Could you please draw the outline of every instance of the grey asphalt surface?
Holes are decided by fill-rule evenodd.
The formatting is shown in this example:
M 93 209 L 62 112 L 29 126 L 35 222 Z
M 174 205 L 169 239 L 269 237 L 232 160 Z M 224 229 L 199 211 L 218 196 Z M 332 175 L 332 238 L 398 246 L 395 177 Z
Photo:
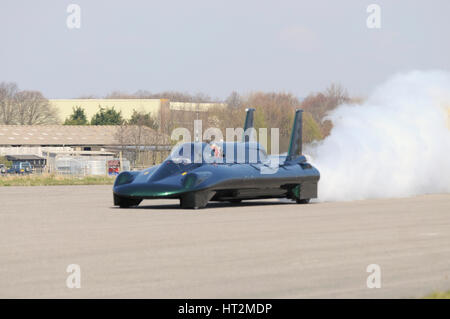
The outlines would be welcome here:
M 280 202 L 276 200 L 244 203 L 240 205 L 214 204 L 203 210 L 179 210 L 177 201 L 164 200 L 144 201 L 139 208 L 129 209 L 113 208 L 111 186 L 51 186 L 47 187 L 0 187 L 0 297 L 17 298 L 39 297 L 80 298 L 84 297 L 187 298 L 396 298 L 422 297 L 434 290 L 450 290 L 450 194 L 427 195 L 410 198 L 321 203 L 301 205 Z M 66 288 L 67 269 L 68 264 L 79 264 L 81 268 L 81 289 Z M 368 289 L 366 266 L 377 263 L 381 268 L 382 288 Z

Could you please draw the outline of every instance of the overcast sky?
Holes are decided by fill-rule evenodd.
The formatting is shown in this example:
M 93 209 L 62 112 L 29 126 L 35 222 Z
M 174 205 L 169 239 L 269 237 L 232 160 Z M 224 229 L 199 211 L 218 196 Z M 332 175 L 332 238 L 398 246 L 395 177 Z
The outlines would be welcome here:
M 44 0 L 36 1 L 0 0 L 0 81 L 16 81 L 20 88 L 41 90 L 47 98 L 73 98 L 82 95 L 95 95 L 101 97 L 114 90 L 134 92 L 140 89 L 156 92 L 164 90 L 176 90 L 193 93 L 202 92 L 218 98 L 224 98 L 233 90 L 243 93 L 255 90 L 272 91 L 288 91 L 300 97 L 306 96 L 309 92 L 322 90 L 332 82 L 339 82 L 354 95 L 366 95 L 376 85 L 394 73 L 417 69 L 450 70 L 450 0 L 419 1 L 407 0 L 376 1 L 354 0 L 289 1 L 205 0 L 154 1 Z M 76 2 L 81 8 L 81 29 L 69 29 L 66 24 L 67 6 Z M 375 2 L 381 6 L 381 29 L 367 29 L 367 6 Z

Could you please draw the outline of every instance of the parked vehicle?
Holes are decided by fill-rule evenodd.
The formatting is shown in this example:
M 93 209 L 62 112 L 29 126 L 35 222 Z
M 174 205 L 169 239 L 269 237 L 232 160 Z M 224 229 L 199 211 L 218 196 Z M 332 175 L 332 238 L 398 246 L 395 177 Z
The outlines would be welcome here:
M 7 172 L 11 174 L 28 174 L 32 173 L 32 169 L 33 169 L 30 163 L 28 162 L 16 162 L 18 163 L 14 163 L 13 165 Z

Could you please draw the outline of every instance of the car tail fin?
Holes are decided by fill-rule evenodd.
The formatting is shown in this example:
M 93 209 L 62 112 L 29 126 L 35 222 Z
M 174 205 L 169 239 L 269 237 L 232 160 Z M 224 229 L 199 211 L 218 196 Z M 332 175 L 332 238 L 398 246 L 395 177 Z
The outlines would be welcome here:
M 244 124 L 244 129 L 243 127 L 244 133 L 244 142 L 248 142 L 251 140 L 251 136 L 254 126 L 254 115 L 255 109 L 253 108 L 247 108 L 246 111 L 246 116 Z
M 288 153 L 286 159 L 286 161 L 291 161 L 302 155 L 302 116 L 303 110 L 299 109 L 297 109 L 295 115 L 291 136 Z

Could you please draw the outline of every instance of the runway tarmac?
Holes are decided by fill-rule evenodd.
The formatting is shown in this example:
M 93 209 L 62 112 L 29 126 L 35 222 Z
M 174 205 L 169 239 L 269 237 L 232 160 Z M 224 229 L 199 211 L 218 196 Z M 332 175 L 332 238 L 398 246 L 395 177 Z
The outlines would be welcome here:
M 112 206 L 111 186 L 50 186 L 46 187 L 0 187 L 0 298 L 54 297 L 63 298 L 119 297 L 132 298 L 406 298 L 421 297 L 436 290 L 450 290 L 450 194 L 425 195 L 411 198 L 319 203 L 300 205 L 274 201 L 245 202 L 241 205 L 211 204 L 204 210 L 180 210 L 177 201 L 163 200 L 145 201 L 136 209 L 120 209 Z M 66 271 L 68 264 L 78 264 L 81 269 L 81 288 L 67 288 L 66 280 L 69 275 Z M 381 288 L 367 288 L 366 281 L 370 273 L 365 271 L 369 264 L 378 264 L 381 270 Z

